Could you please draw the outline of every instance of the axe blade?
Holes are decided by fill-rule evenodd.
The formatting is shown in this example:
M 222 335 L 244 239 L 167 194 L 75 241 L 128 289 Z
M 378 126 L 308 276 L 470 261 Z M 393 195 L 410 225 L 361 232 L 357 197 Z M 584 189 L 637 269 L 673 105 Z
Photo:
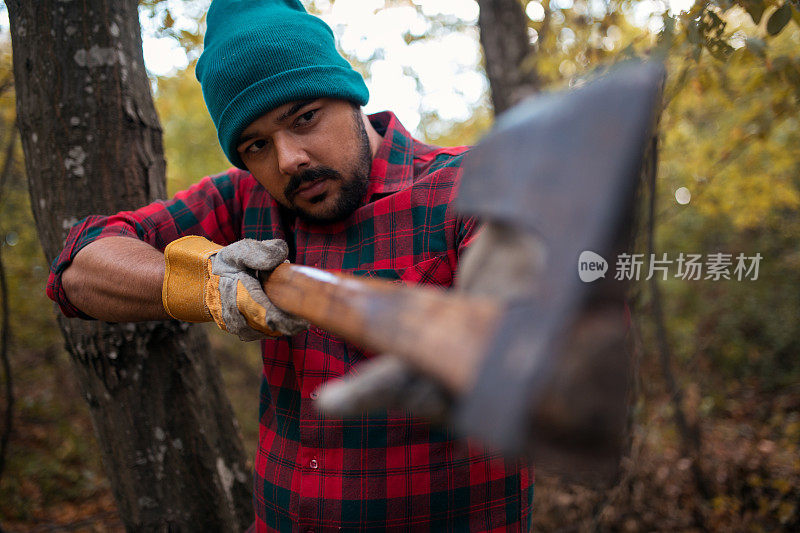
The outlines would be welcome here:
M 473 435 L 516 455 L 540 448 L 548 452 L 569 444 L 570 435 L 546 436 L 542 420 L 569 415 L 570 395 L 580 394 L 569 382 L 560 394 L 551 394 L 555 383 L 562 383 L 581 373 L 574 360 L 565 362 L 564 351 L 574 351 L 574 340 L 568 338 L 576 324 L 583 323 L 583 353 L 600 330 L 593 326 L 613 315 L 610 328 L 622 321 L 624 294 L 622 285 L 606 278 L 593 285 L 579 281 L 578 258 L 585 249 L 607 255 L 625 247 L 634 200 L 645 149 L 651 139 L 665 73 L 663 66 L 656 63 L 627 63 L 578 89 L 534 97 L 500 116 L 494 129 L 467 155 L 456 207 L 463 213 L 528 229 L 541 237 L 547 255 L 533 300 L 510 304 L 477 375 L 476 384 L 457 406 L 456 425 L 463 433 Z M 577 365 L 596 370 L 604 387 L 627 384 L 627 357 L 623 352 L 613 361 L 583 361 Z M 598 454 L 614 455 L 613 436 L 622 430 L 619 426 L 590 428 L 598 437 Z M 624 394 L 611 394 L 603 409 L 610 405 L 624 408 Z M 542 429 L 542 438 L 558 445 L 541 447 L 532 432 Z M 610 335 L 604 345 L 622 348 L 619 335 Z M 587 416 L 567 423 L 578 431 L 587 424 Z M 584 451 L 592 447 L 583 441 L 577 448 Z M 590 319 L 585 319 L 587 307 L 593 309 Z M 603 394 L 595 388 L 585 394 Z
M 664 75 L 664 67 L 656 63 L 628 63 L 613 69 L 604 76 L 577 89 L 535 96 L 519 104 L 499 117 L 494 128 L 466 157 L 456 207 L 461 212 L 525 227 L 542 235 L 566 217 L 597 223 L 596 216 L 626 202 L 627 196 L 619 194 L 631 188 L 655 117 L 655 109 Z M 608 202 L 616 200 L 615 205 L 609 207 Z

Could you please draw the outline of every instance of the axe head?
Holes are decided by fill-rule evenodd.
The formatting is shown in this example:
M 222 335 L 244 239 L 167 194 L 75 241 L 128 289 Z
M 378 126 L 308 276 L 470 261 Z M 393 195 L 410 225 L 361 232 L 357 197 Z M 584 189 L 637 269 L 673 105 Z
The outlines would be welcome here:
M 645 150 L 651 143 L 665 72 L 659 63 L 628 63 L 577 89 L 538 96 L 524 102 L 499 117 L 495 128 L 467 155 L 456 207 L 463 213 L 537 235 L 546 251 L 533 294 L 510 304 L 483 362 L 474 389 L 463 397 L 457 409 L 456 424 L 463 431 L 513 453 L 532 452 L 538 463 L 552 459 L 563 473 L 563 465 L 596 472 L 602 478 L 617 467 L 626 422 L 628 367 L 625 345 L 624 286 L 613 280 L 614 257 L 629 246 L 634 200 Z M 579 256 L 586 250 L 602 256 L 612 265 L 606 278 L 584 283 L 578 275 Z
M 664 68 L 658 63 L 628 63 L 611 70 L 601 78 L 576 89 L 535 96 L 519 104 L 498 117 L 495 127 L 467 156 L 456 205 L 459 211 L 493 221 L 504 221 L 515 226 L 523 226 L 546 237 L 549 228 L 559 229 L 566 218 L 583 225 L 600 222 L 598 216 L 610 222 L 627 202 L 641 164 L 642 155 L 656 116 L 655 110 L 664 76 Z

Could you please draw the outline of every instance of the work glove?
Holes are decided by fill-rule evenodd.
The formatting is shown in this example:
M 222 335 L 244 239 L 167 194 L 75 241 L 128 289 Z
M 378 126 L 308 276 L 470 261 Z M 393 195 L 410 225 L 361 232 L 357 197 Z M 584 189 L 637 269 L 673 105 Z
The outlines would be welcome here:
M 286 243 L 279 239 L 259 241 L 251 239 L 244 239 L 223 247 L 200 236 L 187 236 L 172 242 L 165 249 L 165 273 L 162 291 L 162 302 L 167 313 L 174 318 L 190 322 L 214 321 L 222 330 L 237 335 L 243 342 L 298 333 L 308 326 L 307 322 L 282 311 L 270 302 L 256 277 L 259 271 L 271 271 L 287 259 L 288 251 Z

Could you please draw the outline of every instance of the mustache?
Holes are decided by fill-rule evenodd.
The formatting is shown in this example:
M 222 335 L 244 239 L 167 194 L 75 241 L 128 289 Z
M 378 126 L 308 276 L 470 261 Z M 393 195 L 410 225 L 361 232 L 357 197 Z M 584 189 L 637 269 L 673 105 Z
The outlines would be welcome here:
M 310 169 L 308 169 L 298 174 L 292 176 L 284 189 L 284 197 L 291 201 L 297 193 L 300 188 L 306 184 L 314 182 L 323 179 L 337 179 L 341 180 L 342 176 L 338 171 L 330 167 L 324 166 L 321 166 Z

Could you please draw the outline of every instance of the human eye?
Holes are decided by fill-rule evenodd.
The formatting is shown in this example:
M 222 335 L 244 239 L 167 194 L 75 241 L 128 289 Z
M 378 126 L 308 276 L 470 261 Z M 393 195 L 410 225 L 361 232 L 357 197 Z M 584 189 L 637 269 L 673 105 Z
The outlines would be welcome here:
M 261 151 L 265 148 L 267 144 L 266 140 L 262 139 L 257 139 L 247 145 L 243 151 L 246 153 L 253 154 L 257 153 Z
M 317 116 L 317 109 L 311 109 L 300 114 L 295 121 L 295 127 L 302 127 L 307 126 L 313 123 Z

